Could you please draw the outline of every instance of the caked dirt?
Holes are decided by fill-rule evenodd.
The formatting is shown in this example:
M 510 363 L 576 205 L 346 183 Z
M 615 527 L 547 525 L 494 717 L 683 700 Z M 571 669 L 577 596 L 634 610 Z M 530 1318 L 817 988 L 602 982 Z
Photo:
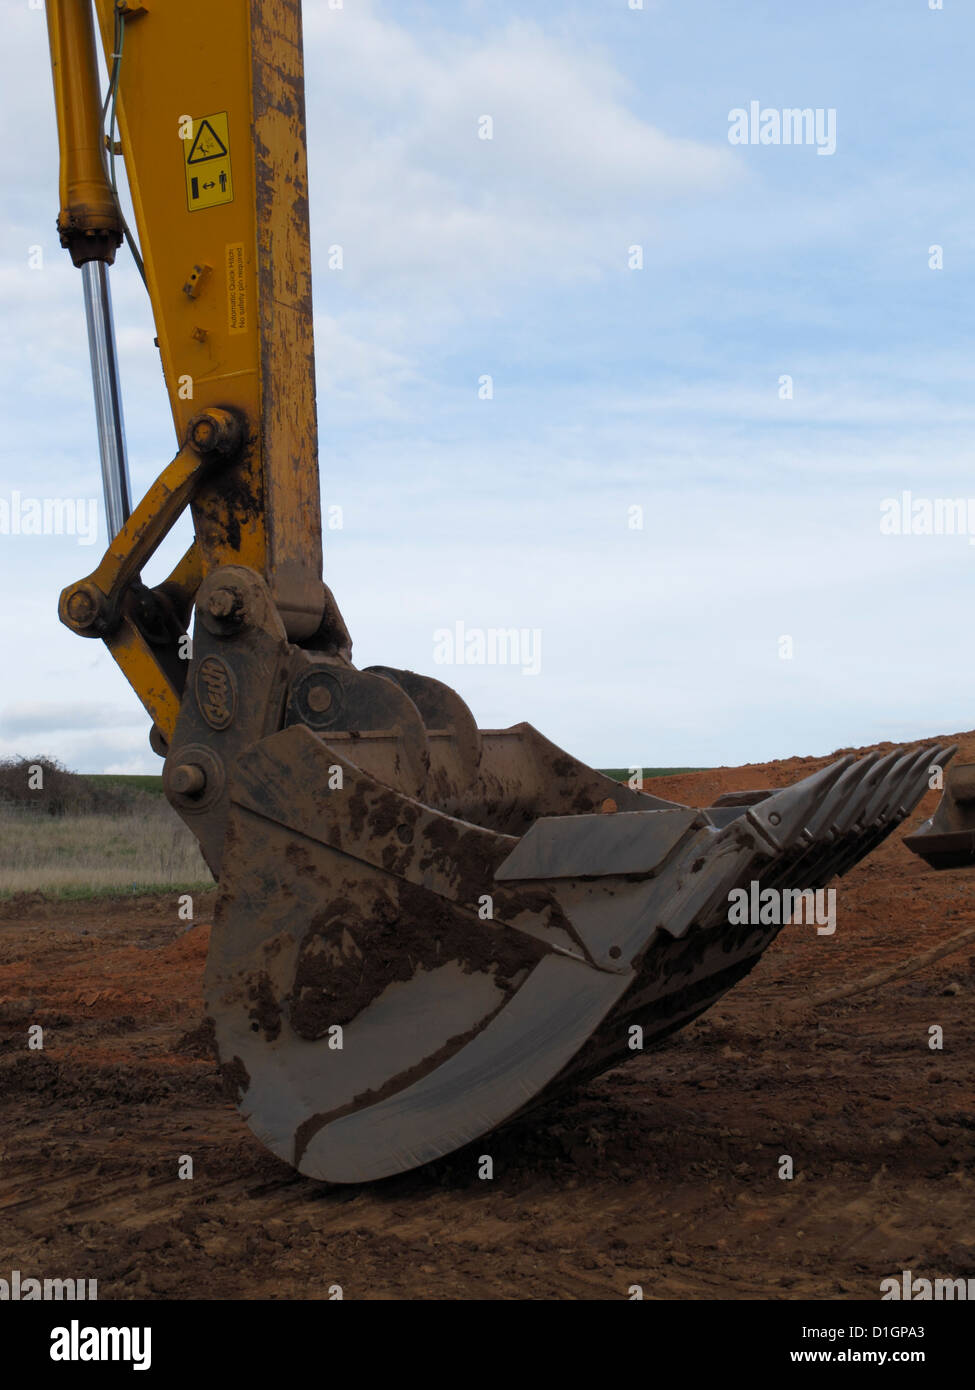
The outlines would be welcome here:
M 929 1277 L 975 1277 L 975 935 L 952 953 L 882 985 L 858 986 L 975 927 L 975 869 L 935 873 L 904 849 L 899 833 L 837 884 L 837 929 L 832 937 L 800 925 L 786 928 L 751 975 L 709 1013 L 669 1041 L 510 1129 L 417 1173 L 360 1188 L 324 1186 L 299 1177 L 260 1146 L 222 1093 L 203 1023 L 201 983 L 213 896 L 197 899 L 198 923 L 187 930 L 173 897 L 58 904 L 33 895 L 0 905 L 0 1277 L 97 1278 L 99 1298 L 304 1298 L 413 1299 L 625 1299 L 636 1283 L 647 1298 L 762 1298 L 877 1299 L 881 1279 L 907 1270 Z M 787 784 L 829 761 L 811 758 L 655 779 L 655 794 L 704 805 L 723 791 Z M 960 760 L 975 761 L 975 734 L 962 735 Z M 938 802 L 932 791 L 905 828 L 913 828 Z M 28 1049 L 28 1028 L 43 1026 L 43 1050 Z M 492 1155 L 494 1178 L 478 1177 L 478 1158 Z M 193 1158 L 193 1179 L 178 1177 L 181 1156 Z M 794 1177 L 780 1178 L 782 1155 L 792 1157 Z M 933 1026 L 944 1030 L 941 1050 L 928 1046 Z M 858 990 L 838 1000 L 819 997 L 851 985 Z

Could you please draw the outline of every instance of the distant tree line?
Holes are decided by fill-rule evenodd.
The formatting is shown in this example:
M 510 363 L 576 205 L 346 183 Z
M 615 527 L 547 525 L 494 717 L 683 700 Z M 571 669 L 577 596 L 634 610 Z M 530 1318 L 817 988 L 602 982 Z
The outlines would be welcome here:
M 103 784 L 67 769 L 56 759 L 40 755 L 0 759 L 0 808 L 33 811 L 54 816 L 123 813 L 132 809 L 146 794 L 138 790 L 115 784 Z

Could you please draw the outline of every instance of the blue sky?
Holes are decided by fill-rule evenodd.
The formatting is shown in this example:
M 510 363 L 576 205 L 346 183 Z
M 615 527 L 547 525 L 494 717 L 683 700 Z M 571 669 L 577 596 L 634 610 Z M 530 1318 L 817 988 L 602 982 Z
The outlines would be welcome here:
M 975 239 L 971 184 L 973 11 L 961 0 L 796 4 L 602 0 L 586 4 L 346 2 L 340 11 L 306 0 L 306 60 L 321 457 L 325 502 L 342 507 L 343 529 L 327 533 L 326 575 L 354 635 L 356 660 L 423 670 L 457 687 L 484 728 L 528 720 L 574 753 L 600 766 L 734 763 L 972 727 L 974 547 L 966 535 L 881 535 L 881 502 L 906 490 L 923 498 L 974 497 L 971 309 Z M 99 478 L 79 276 L 56 243 L 57 158 L 43 13 L 4 0 L 0 67 L 11 138 L 3 143 L 0 272 L 3 306 L 0 496 L 98 496 Z M 6 661 L 0 671 L 0 754 L 47 752 L 82 770 L 157 770 L 140 706 L 107 655 L 58 626 L 59 588 L 93 568 L 105 542 L 81 547 L 73 537 L 0 535 Z M 133 482 L 141 494 L 174 450 L 142 283 L 122 255 L 113 273 Z M 765 108 L 836 109 L 836 153 L 822 157 L 813 146 L 731 146 L 728 112 L 756 100 Z M 435 663 L 435 632 L 464 626 L 539 630 L 542 670 Z M 481 115 L 492 115 L 494 139 L 476 138 Z M 332 244 L 343 246 L 343 270 L 327 269 Z M 643 270 L 628 269 L 630 246 L 643 246 Z M 493 377 L 494 399 L 477 398 L 482 375 Z M 944 269 L 929 269 L 930 246 L 942 245 Z M 32 245 L 43 247 L 43 270 L 27 268 Z M 628 528 L 631 507 L 643 507 L 643 530 Z M 781 376 L 793 377 L 793 399 L 779 399 Z

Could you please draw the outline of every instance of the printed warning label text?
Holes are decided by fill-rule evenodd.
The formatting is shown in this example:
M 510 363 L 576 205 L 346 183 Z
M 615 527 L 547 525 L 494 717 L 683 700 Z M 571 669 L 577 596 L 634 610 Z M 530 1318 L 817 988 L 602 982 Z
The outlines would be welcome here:
M 247 303 L 245 269 L 245 249 L 243 242 L 226 244 L 227 299 L 228 305 L 228 329 L 230 334 L 241 334 L 247 331 Z

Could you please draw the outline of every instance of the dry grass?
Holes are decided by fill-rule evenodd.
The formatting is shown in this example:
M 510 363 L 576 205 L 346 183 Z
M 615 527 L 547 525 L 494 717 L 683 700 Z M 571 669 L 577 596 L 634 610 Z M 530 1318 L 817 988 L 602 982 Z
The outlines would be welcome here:
M 35 891 L 58 897 L 86 896 L 99 893 L 127 893 L 153 888 L 199 888 L 213 884 L 193 836 L 161 796 L 134 791 L 130 804 L 121 812 L 55 816 L 8 806 L 0 807 L 0 897 Z

